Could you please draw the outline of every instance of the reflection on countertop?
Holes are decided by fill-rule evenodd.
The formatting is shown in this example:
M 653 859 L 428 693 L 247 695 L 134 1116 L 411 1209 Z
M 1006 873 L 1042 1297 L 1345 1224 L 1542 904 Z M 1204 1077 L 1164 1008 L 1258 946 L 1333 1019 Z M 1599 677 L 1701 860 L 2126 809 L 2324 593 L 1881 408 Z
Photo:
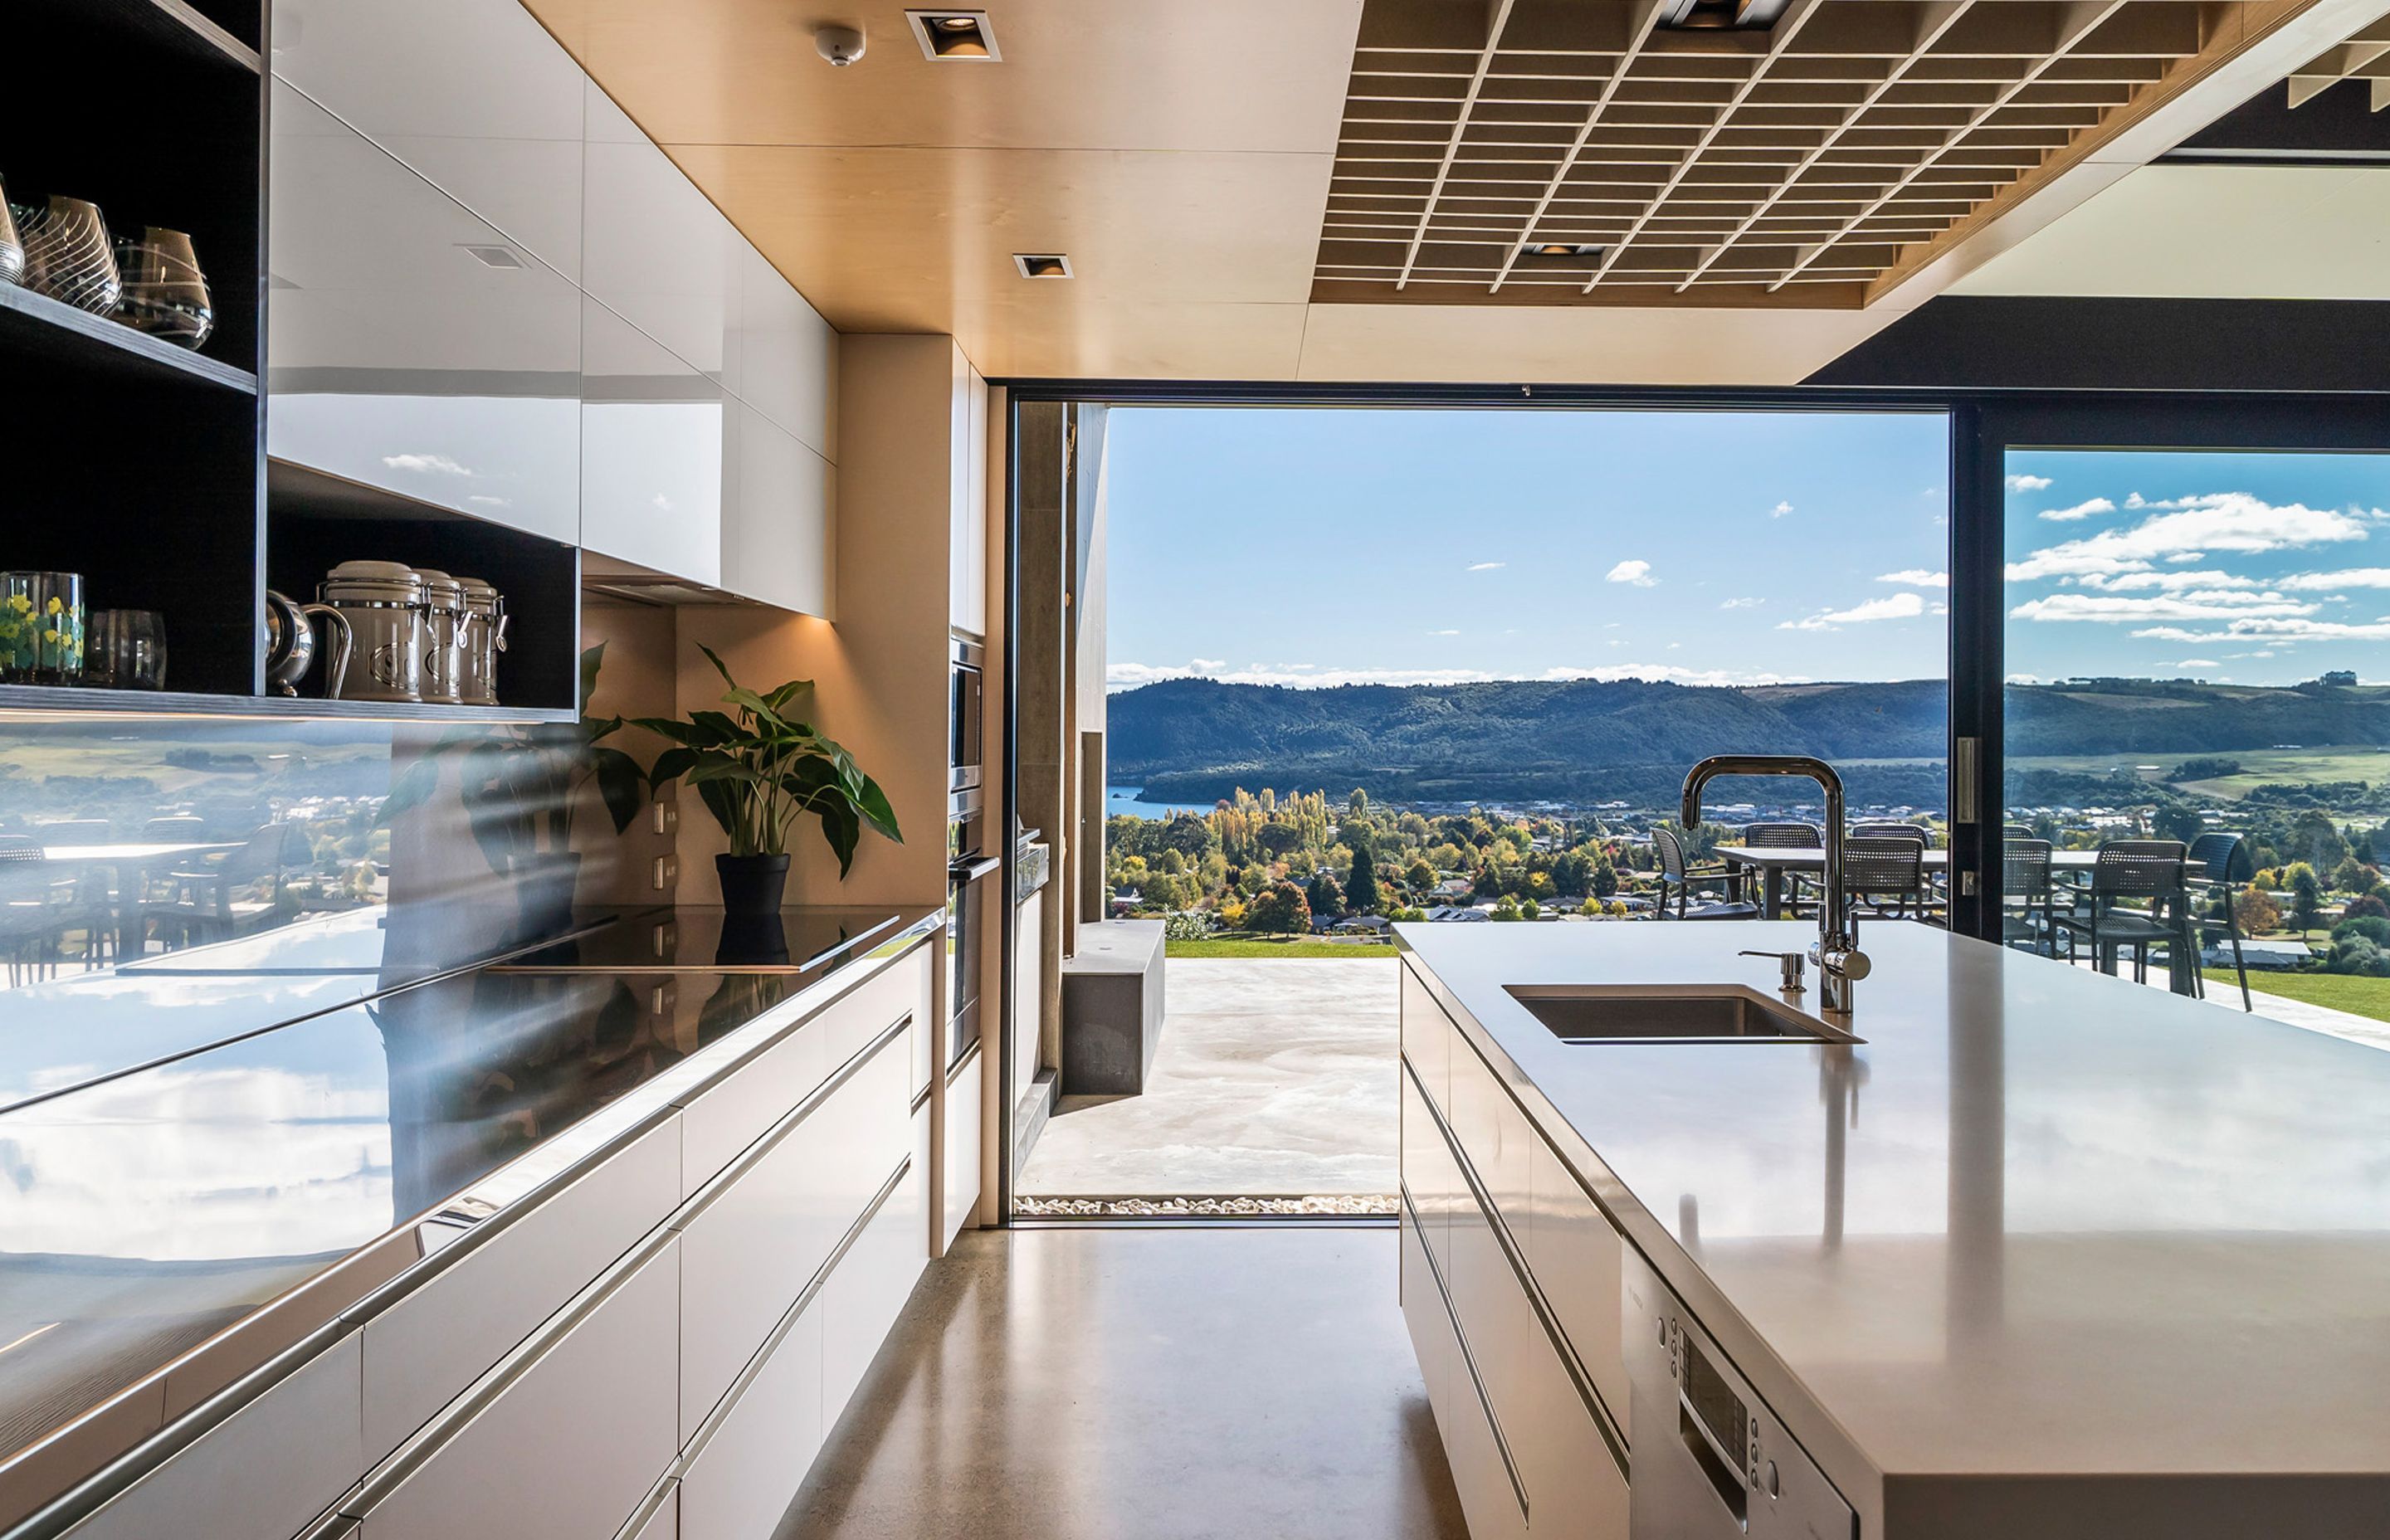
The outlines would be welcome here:
M 349 1269 L 306 1308 L 336 1313 L 435 1248 L 439 1226 L 417 1222 L 439 1211 L 487 1216 L 627 1135 L 751 1050 L 739 1032 L 792 1003 L 854 961 L 893 956 L 934 927 L 939 911 L 881 912 L 867 943 L 811 967 L 742 972 L 660 965 L 642 969 L 568 957 L 546 969 L 476 967 L 344 1005 L 339 995 L 385 979 L 389 936 L 349 918 L 315 934 L 250 939 L 235 973 L 122 971 L 52 986 L 72 1014 L 49 1016 L 51 1032 L 84 1022 L 92 1001 L 112 1000 L 107 1030 L 146 1054 L 178 1040 L 180 1056 L 0 1113 L 0 1461 L 89 1408 L 339 1265 Z M 208 1047 L 199 1038 L 295 1005 L 317 1014 Z M 646 911 L 577 915 L 580 938 L 547 949 L 555 958 Z M 698 937 L 720 927 L 701 913 L 675 933 Z M 184 1025 L 137 1033 L 144 1012 Z
M 675 971 L 818 971 L 862 949 L 878 944 L 901 925 L 903 917 L 895 906 L 790 906 L 774 915 L 737 916 L 717 908 L 687 907 L 610 910 L 614 924 L 587 928 L 565 942 L 508 961 L 507 968 L 535 969 L 568 968 Z

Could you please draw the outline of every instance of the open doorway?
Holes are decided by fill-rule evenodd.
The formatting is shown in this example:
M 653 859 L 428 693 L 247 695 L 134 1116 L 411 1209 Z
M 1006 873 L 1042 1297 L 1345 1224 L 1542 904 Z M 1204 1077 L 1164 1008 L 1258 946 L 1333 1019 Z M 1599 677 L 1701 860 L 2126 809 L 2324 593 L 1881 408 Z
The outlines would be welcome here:
M 1039 926 L 1052 993 L 1016 999 L 1012 1213 L 1030 1217 L 1393 1214 L 1398 1187 L 1397 924 L 1641 924 L 1702 905 L 1760 901 L 1763 877 L 1727 859 L 1759 825 L 1815 825 L 1816 792 L 1788 782 L 1719 782 L 1702 825 L 1674 827 L 1686 767 L 1719 751 L 1814 752 L 1844 769 L 1855 817 L 1911 823 L 1946 846 L 1950 430 L 1942 412 L 1644 406 L 1114 404 L 1023 404 L 1016 465 L 1022 816 L 1067 847 Z M 1102 1037 L 1120 1080 L 1080 1084 L 1080 1032 Z M 1059 585 L 1056 636 L 1037 635 L 1038 581 Z M 1034 667 L 1063 668 L 1051 721 L 1042 719 Z M 1795 872 L 1769 900 L 1798 915 L 1809 889 Z M 1917 918 L 1947 914 L 1932 880 L 1921 880 Z M 1683 846 L 1691 879 L 1662 870 L 1668 838 Z

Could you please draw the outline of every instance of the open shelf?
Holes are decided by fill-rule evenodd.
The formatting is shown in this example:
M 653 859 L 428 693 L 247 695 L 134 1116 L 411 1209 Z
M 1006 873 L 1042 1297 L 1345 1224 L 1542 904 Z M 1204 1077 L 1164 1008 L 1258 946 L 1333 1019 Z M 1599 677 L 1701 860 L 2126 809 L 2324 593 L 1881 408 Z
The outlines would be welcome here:
M 13 22 L 45 13 L 72 13 L 83 24 L 103 26 L 117 40 L 126 45 L 163 49 L 197 63 L 238 68 L 253 74 L 263 74 L 263 60 L 253 41 L 240 36 L 185 0 L 19 0 L 11 7 Z M 253 6 L 241 14 L 245 19 L 257 14 Z
M 490 707 L 446 704 L 412 704 L 264 696 L 247 696 L 0 684 L 0 714 L 71 713 L 81 716 L 254 718 L 455 723 L 570 723 L 577 718 L 572 709 Z
M 0 348 L 14 357 L 52 360 L 71 366 L 133 374 L 155 379 L 193 379 L 254 396 L 259 387 L 255 374 L 138 331 L 131 327 L 17 286 L 0 284 Z

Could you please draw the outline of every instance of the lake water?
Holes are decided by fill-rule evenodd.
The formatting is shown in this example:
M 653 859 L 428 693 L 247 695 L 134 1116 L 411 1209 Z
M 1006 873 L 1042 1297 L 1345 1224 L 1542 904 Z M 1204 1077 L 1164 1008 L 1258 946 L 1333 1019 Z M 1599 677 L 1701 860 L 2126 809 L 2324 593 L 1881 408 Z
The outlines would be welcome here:
M 1215 803 L 1180 803 L 1148 802 L 1141 799 L 1141 788 L 1114 786 L 1107 789 L 1107 816 L 1125 815 L 1154 820 L 1164 820 L 1182 812 L 1206 815 L 1214 810 Z

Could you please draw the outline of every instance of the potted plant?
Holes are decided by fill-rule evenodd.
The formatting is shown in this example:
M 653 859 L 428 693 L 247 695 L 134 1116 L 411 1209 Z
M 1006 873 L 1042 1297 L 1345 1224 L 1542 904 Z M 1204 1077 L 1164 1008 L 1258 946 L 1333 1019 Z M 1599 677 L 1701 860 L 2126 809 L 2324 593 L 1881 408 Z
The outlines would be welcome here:
M 728 712 L 692 712 L 687 720 L 639 719 L 636 724 L 673 742 L 648 774 L 657 790 L 677 778 L 691 785 L 730 841 L 730 852 L 715 857 L 726 911 L 749 916 L 777 912 L 786 884 L 789 831 L 802 815 L 819 817 L 824 837 L 838 859 L 842 879 L 847 875 L 865 826 L 900 844 L 903 840 L 887 796 L 840 745 L 788 713 L 793 704 L 812 688 L 810 680 L 789 681 L 762 695 L 739 686 L 718 655 L 700 644 L 700 649 L 729 686 L 722 699 Z

